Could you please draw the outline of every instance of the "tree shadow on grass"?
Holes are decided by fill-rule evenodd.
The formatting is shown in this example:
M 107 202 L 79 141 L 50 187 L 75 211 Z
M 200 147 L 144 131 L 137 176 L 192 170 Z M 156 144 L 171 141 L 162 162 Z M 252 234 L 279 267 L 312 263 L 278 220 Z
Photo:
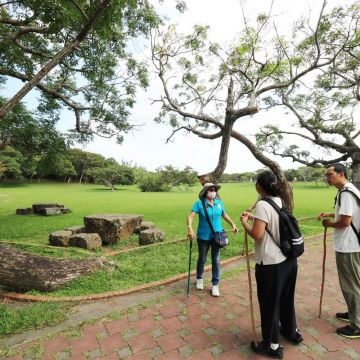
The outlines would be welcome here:
M 0 182 L 0 190 L 1 192 L 1 188 L 16 188 L 29 187 L 27 186 L 34 184 L 32 183 L 4 183 Z
M 104 191 L 106 192 L 115 193 L 120 191 L 124 191 L 127 189 L 119 188 L 115 188 L 115 191 L 114 192 L 109 188 L 94 188 L 92 189 L 88 189 L 88 191 L 93 192 Z

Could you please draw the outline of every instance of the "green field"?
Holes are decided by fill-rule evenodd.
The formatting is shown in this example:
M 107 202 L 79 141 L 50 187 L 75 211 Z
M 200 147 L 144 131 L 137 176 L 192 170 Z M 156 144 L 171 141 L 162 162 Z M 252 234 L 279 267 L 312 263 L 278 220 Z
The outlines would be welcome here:
M 1 241 L 20 243 L 16 247 L 32 252 L 64 258 L 68 257 L 81 258 L 93 255 L 94 253 L 74 248 L 45 248 L 49 233 L 69 226 L 82 225 L 84 215 L 104 213 L 131 213 L 144 215 L 144 220 L 151 221 L 166 233 L 166 241 L 186 238 L 186 218 L 197 197 L 200 186 L 195 186 L 192 191 L 176 191 L 168 193 L 143 193 L 135 186 L 120 186 L 116 192 L 112 192 L 101 186 L 72 184 L 47 183 L 14 185 L 0 188 L 0 227 Z M 148 282 L 169 277 L 187 271 L 188 247 L 187 242 L 165 244 L 159 247 L 145 247 L 133 252 L 112 257 L 118 266 L 115 272 L 111 273 L 101 271 L 74 281 L 64 288 L 48 295 L 80 295 L 125 289 Z M 295 214 L 298 218 L 314 216 L 321 211 L 331 211 L 336 190 L 323 185 L 305 184 L 298 183 L 294 185 L 295 206 Z M 220 193 L 227 211 L 240 228 L 239 214 L 256 200 L 254 184 L 237 184 L 224 184 Z M 39 202 L 59 202 L 72 209 L 71 214 L 51 217 L 44 217 L 35 215 L 25 216 L 15 215 L 15 208 L 20 207 L 27 207 Z M 222 250 L 222 260 L 240 254 L 242 247 L 243 231 L 240 235 L 231 237 L 231 245 Z M 321 233 L 322 229 L 316 220 L 301 221 L 303 233 L 309 235 Z M 132 236 L 129 240 L 113 247 L 117 249 L 137 246 L 137 236 Z M 192 260 L 195 267 L 196 250 Z M 37 244 L 41 246 L 31 246 L 26 244 Z M 226 222 L 224 228 L 229 228 Z M 101 250 L 96 255 L 102 255 Z
M 115 193 L 96 185 L 63 184 L 55 183 L 35 183 L 0 187 L 0 241 L 9 243 L 21 249 L 39 254 L 67 258 L 82 258 L 95 255 L 93 252 L 72 248 L 64 248 L 46 247 L 49 233 L 69 226 L 82 225 L 84 215 L 103 213 L 134 213 L 143 214 L 145 220 L 154 222 L 157 226 L 166 232 L 166 242 L 163 246 L 145 247 L 127 254 L 120 254 L 111 258 L 118 266 L 114 272 L 100 271 L 74 281 L 64 288 L 47 295 L 81 295 L 126 289 L 141 284 L 166 278 L 187 271 L 189 248 L 188 242 L 170 243 L 173 240 L 186 238 L 186 218 L 200 190 L 200 186 L 195 186 L 191 192 L 177 191 L 169 193 L 141 193 L 137 187 L 133 186 L 120 187 Z M 9 334 L 21 332 L 28 329 L 54 325 L 61 322 L 71 314 L 71 304 L 67 303 L 50 303 L 0 304 L 0 338 Z M 298 218 L 314 216 L 321 211 L 331 211 L 336 189 L 327 187 L 323 184 L 317 187 L 313 184 L 300 184 L 294 184 L 295 213 Z M 220 192 L 227 211 L 240 228 L 239 214 L 257 199 L 254 184 L 224 184 Z M 27 207 L 39 202 L 59 202 L 72 209 L 71 214 L 52 217 L 30 216 L 15 216 L 15 208 L 20 207 Z M 225 259 L 240 254 L 242 249 L 243 231 L 239 235 L 231 237 L 231 244 L 221 251 L 221 258 Z M 321 234 L 322 228 L 315 219 L 300 222 L 304 235 Z M 138 237 L 133 235 L 130 239 L 112 247 L 118 249 L 138 246 Z M 192 268 L 194 269 L 198 251 L 194 245 Z M 102 255 L 102 250 L 95 254 Z

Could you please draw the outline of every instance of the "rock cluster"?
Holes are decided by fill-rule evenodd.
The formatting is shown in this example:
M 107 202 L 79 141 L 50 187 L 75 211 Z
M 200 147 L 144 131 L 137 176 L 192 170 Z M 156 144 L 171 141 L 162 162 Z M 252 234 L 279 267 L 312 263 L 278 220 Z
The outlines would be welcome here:
M 146 245 L 164 241 L 165 237 L 165 233 L 161 230 L 156 228 L 153 222 L 143 221 L 143 215 L 133 214 L 99 214 L 84 217 L 84 226 L 76 226 L 67 228 L 63 230 L 53 232 L 49 236 L 49 242 L 51 245 L 64 247 L 71 246 L 75 246 L 87 249 L 95 250 L 99 248 L 104 244 L 115 244 L 120 241 L 127 239 L 134 233 L 139 234 L 139 245 Z
M 65 208 L 63 204 L 53 203 L 40 203 L 38 204 L 33 204 L 31 209 L 30 207 L 26 208 L 17 208 L 16 211 L 16 215 L 23 215 L 36 214 L 46 216 L 50 216 L 63 214 L 67 214 L 71 212 L 69 208 Z

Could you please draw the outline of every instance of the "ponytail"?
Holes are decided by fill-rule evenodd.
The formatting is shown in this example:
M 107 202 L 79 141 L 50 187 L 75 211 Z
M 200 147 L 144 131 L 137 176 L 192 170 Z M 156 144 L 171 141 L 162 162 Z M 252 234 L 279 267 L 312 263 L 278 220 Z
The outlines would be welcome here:
M 257 182 L 262 188 L 266 193 L 274 197 L 276 197 L 280 195 L 280 188 L 276 177 L 274 173 L 270 171 L 265 171 L 260 173 L 257 177 Z

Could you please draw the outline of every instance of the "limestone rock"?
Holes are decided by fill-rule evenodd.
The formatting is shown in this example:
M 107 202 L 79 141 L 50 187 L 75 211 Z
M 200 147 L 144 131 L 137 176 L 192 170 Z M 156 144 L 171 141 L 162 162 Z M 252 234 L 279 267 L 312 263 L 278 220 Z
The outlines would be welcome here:
M 61 214 L 69 214 L 71 211 L 69 208 L 60 208 Z
M 79 233 L 81 234 L 77 234 L 70 236 L 69 242 L 69 246 L 74 246 L 91 250 L 94 250 L 100 248 L 102 244 L 100 236 L 96 233 Z
M 161 230 L 157 228 L 152 228 L 154 229 L 148 229 L 140 232 L 139 237 L 139 245 L 147 245 L 155 243 L 164 241 L 165 237 L 165 233 Z
M 42 209 L 49 208 L 64 208 L 64 206 L 63 204 L 53 203 L 40 203 L 36 204 L 33 204 L 32 207 L 35 214 L 38 214 L 42 212 Z
M 85 229 L 86 233 L 98 233 L 101 238 L 103 243 L 108 244 L 112 244 L 116 243 L 121 240 L 126 239 L 131 236 L 135 229 L 141 222 L 143 218 L 143 215 L 133 214 L 99 214 L 97 215 L 85 216 L 84 219 Z
M 54 246 L 58 246 L 65 247 L 69 246 L 69 241 L 70 237 L 72 234 L 72 232 L 67 230 L 62 230 L 51 233 L 49 236 L 49 243 Z
M 45 216 L 51 216 L 58 215 L 62 214 L 61 209 L 56 207 L 45 207 L 47 208 L 42 208 L 38 210 L 37 214 L 39 214 Z
M 155 228 L 155 224 L 152 222 L 146 221 L 142 221 L 140 225 L 133 231 L 136 233 L 140 233 L 142 231 L 149 229 Z
M 83 226 L 75 226 L 71 227 L 65 228 L 65 230 L 70 231 L 71 231 L 71 235 L 82 233 L 85 233 L 85 227 Z
M 17 208 L 16 211 L 16 215 L 28 215 L 32 213 L 32 208 Z

